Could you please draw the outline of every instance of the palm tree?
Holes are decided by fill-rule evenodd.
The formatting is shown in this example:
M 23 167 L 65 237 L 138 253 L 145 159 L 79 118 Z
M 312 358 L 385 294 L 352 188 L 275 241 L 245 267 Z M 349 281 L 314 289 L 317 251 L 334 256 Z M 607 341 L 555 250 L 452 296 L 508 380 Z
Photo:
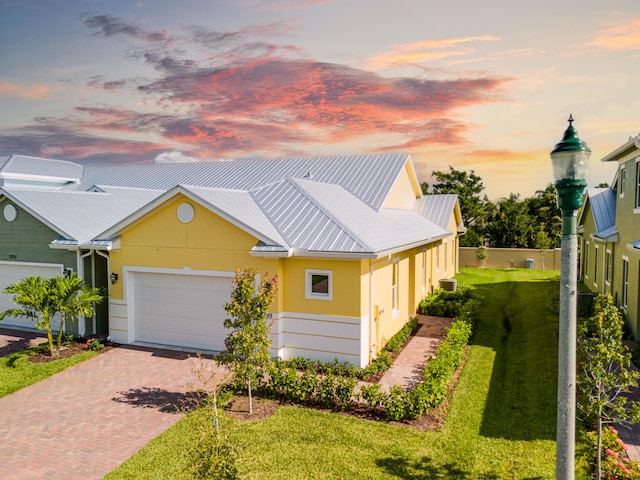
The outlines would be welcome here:
M 62 340 L 65 322 L 69 321 L 73 323 L 81 316 L 92 316 L 94 312 L 94 305 L 101 302 L 104 298 L 101 294 L 100 289 L 87 287 L 76 274 L 72 273 L 69 277 L 57 275 L 55 277 L 46 279 L 38 276 L 27 277 L 6 287 L 2 293 L 14 294 L 13 302 L 21 307 L 8 310 L 0 314 L 0 321 L 9 316 L 16 317 L 23 316 L 36 321 L 36 327 L 40 330 L 46 330 L 52 357 L 58 354 Z M 54 348 L 52 321 L 59 314 L 60 322 L 57 343 Z

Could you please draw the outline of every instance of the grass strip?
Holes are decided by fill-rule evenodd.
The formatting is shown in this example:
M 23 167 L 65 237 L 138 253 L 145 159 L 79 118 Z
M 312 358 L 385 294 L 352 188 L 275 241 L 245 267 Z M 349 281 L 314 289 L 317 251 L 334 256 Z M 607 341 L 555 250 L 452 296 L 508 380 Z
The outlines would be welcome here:
M 25 350 L 0 358 L 0 398 L 39 381 L 96 355 L 96 352 L 88 351 L 69 357 L 42 363 L 34 363 L 29 360 L 29 350 Z

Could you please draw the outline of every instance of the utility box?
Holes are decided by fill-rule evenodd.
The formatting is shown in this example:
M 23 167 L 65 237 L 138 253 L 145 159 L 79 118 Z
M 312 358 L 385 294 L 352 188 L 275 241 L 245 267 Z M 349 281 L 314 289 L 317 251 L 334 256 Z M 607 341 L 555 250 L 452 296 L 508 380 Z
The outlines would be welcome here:
M 457 287 L 457 281 L 454 279 L 441 279 L 439 282 L 440 288 L 447 291 L 456 291 Z
M 534 259 L 526 259 L 525 261 L 525 265 L 526 269 L 534 269 Z

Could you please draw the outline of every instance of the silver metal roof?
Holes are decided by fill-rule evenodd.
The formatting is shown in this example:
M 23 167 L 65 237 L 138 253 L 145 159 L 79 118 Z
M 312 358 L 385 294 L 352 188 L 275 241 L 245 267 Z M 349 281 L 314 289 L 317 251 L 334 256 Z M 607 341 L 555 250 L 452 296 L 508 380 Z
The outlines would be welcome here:
M 7 188 L 0 190 L 4 195 L 57 232 L 67 240 L 74 240 L 80 244 L 87 242 L 106 229 L 142 206 L 148 203 L 164 192 L 142 189 L 128 189 L 108 187 L 106 193 L 55 191 L 12 189 Z
M 356 243 L 368 253 L 379 253 L 406 247 L 413 244 L 426 243 L 435 239 L 449 236 L 450 232 L 412 210 L 396 209 L 382 209 L 377 212 L 340 186 L 323 184 L 312 181 L 296 179 L 291 181 L 330 218 L 354 239 Z
M 448 229 L 449 223 L 453 212 L 457 202 L 457 195 L 453 194 L 435 194 L 431 195 L 425 195 L 415 201 L 414 210 L 421 215 L 429 219 L 444 229 Z
M 297 158 L 290 159 L 268 160 L 263 159 L 163 164 L 144 164 L 86 167 L 84 177 L 78 185 L 67 187 L 74 190 L 87 190 L 94 185 L 113 185 L 134 188 L 144 188 L 168 190 L 179 184 L 203 187 L 250 190 L 281 181 L 287 177 L 298 178 L 306 178 L 319 182 L 341 185 L 376 210 L 381 208 L 391 188 L 410 156 L 402 153 L 386 153 L 365 155 Z
M 87 167 L 80 183 L 60 191 L 6 190 L 8 196 L 56 230 L 63 238 L 54 241 L 55 245 L 63 246 L 72 241 L 85 245 L 103 246 L 136 219 L 177 194 L 183 194 L 256 237 L 259 241 L 251 251 L 256 255 L 343 255 L 361 257 L 372 257 L 423 244 L 451 235 L 446 228 L 456 203 L 456 195 L 435 195 L 425 200 L 419 199 L 414 210 L 381 208 L 410 157 L 405 154 L 381 154 L 335 157 L 305 158 L 278 160 L 250 160 L 176 164 L 156 164 L 101 167 Z
M 311 251 L 360 252 L 364 252 L 368 250 L 324 212 L 319 205 L 306 196 L 291 179 L 264 187 L 251 193 L 269 218 L 286 239 L 288 244 L 298 249 Z
M 608 188 L 588 188 L 587 193 L 597 230 L 599 232 L 609 228 L 615 226 L 616 206 L 616 192 Z
M 12 155 L 0 162 L 0 175 L 4 177 L 8 175 L 22 177 L 38 177 L 55 178 L 68 181 L 79 181 L 83 176 L 84 167 L 71 162 L 18 155 Z

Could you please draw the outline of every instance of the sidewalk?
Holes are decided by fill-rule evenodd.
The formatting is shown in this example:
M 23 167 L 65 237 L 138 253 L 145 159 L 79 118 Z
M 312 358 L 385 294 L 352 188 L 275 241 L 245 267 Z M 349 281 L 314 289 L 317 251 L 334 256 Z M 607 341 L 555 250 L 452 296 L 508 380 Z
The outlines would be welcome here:
M 391 386 L 398 385 L 402 386 L 405 391 L 409 390 L 422 381 L 422 370 L 431 357 L 435 355 L 446 334 L 446 328 L 451 327 L 452 318 L 427 316 L 419 315 L 419 329 L 402 351 L 388 371 L 384 374 L 379 382 L 384 390 L 388 390 Z

